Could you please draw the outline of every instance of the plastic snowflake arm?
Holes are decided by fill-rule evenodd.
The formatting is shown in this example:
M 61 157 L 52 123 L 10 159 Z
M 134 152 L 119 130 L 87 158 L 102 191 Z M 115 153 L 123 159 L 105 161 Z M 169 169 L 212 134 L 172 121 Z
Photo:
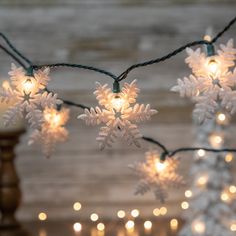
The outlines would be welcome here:
M 58 105 L 62 104 L 62 101 L 56 97 L 58 97 L 58 95 L 57 94 L 53 94 L 52 92 L 49 93 L 46 91 L 41 94 L 41 93 L 35 95 L 33 99 L 34 103 L 36 103 L 40 105 L 40 106 L 44 108 L 49 107 L 54 108 Z
M 129 108 L 124 110 L 122 116 L 122 120 L 126 120 L 138 122 L 142 122 L 145 121 L 150 120 L 151 116 L 157 113 L 157 110 L 153 109 L 151 109 L 149 104 L 146 105 L 146 106 L 143 104 L 135 104 L 135 106 L 133 107 L 129 107 Z
M 198 95 L 202 90 L 203 89 L 203 85 L 204 79 L 202 78 L 196 78 L 195 76 L 191 75 L 189 76 L 191 77 L 184 77 L 184 79 L 183 80 L 179 79 L 177 81 L 178 84 L 172 87 L 171 90 L 171 91 L 175 92 L 179 92 L 181 97 L 194 97 Z
M 137 86 L 136 82 L 138 81 L 134 80 L 129 84 L 130 83 L 125 83 L 122 89 L 122 95 L 123 95 L 125 100 L 130 104 L 135 103 L 136 101 L 136 99 L 140 90 L 139 89 Z
M 30 137 L 30 139 L 28 143 L 30 145 L 36 143 L 37 143 L 41 144 L 41 148 L 43 152 L 46 157 L 50 157 L 55 148 L 56 144 L 60 142 L 61 143 L 66 141 L 68 136 L 68 132 L 65 128 L 64 126 L 67 121 L 69 117 L 69 110 L 67 109 L 63 109 L 59 111 L 56 110 L 52 108 L 46 108 L 44 111 L 44 119 L 40 129 L 38 129 L 34 130 Z
M 227 109 L 231 114 L 234 114 L 236 111 L 236 91 L 232 91 L 231 89 L 227 91 L 225 90 L 220 93 L 220 96 L 222 100 L 221 105 Z
M 47 85 L 50 80 L 49 74 L 50 70 L 49 68 L 46 68 L 42 70 L 38 70 L 34 75 L 35 79 L 38 81 L 40 88 L 41 89 L 45 89 Z
M 140 132 L 137 127 L 137 125 L 133 124 L 130 122 L 126 120 L 125 120 L 121 122 L 119 128 L 120 128 L 122 133 L 122 137 L 127 141 L 128 145 L 132 145 L 133 144 L 138 147 L 140 147 L 141 146 L 139 141 L 142 136 Z
M 204 122 L 206 119 L 210 119 L 215 116 L 214 115 L 218 107 L 215 96 L 209 95 L 205 95 L 203 96 L 195 97 L 195 101 L 197 101 L 197 103 L 193 112 L 193 115 L 196 119 L 200 123 Z
M 10 76 L 12 86 L 16 88 L 20 84 L 25 80 L 25 72 L 23 68 L 22 67 L 18 67 L 14 64 L 12 62 L 11 67 L 11 71 L 8 73 Z
M 85 109 L 84 114 L 78 116 L 77 118 L 85 121 L 86 125 L 89 125 L 94 126 L 98 125 L 102 123 L 107 123 L 110 119 L 114 119 L 114 113 L 113 111 L 109 111 L 104 109 L 102 110 L 98 107 L 94 108 L 96 109 L 92 108 L 89 110 L 90 109 Z
M 23 118 L 23 112 L 22 108 L 21 103 L 17 103 L 15 104 L 13 105 L 15 106 L 12 106 L 7 110 L 3 116 L 4 124 L 6 126 L 8 126 L 14 124 L 19 117 Z
M 204 65 L 206 61 L 206 57 L 204 53 L 200 51 L 202 50 L 199 48 L 194 51 L 193 49 L 189 48 L 187 48 L 186 51 L 188 55 L 188 56 L 185 60 L 185 61 L 189 66 L 192 70 L 194 75 L 198 76 L 196 77 L 203 76 L 203 78 L 206 74 L 204 69 Z
M 101 127 L 99 134 L 99 136 L 95 139 L 98 141 L 100 149 L 102 150 L 106 147 L 111 147 L 112 145 L 115 141 L 117 137 L 119 130 L 119 119 L 114 119 L 116 120 L 110 120 L 106 125 L 108 126 L 105 126 Z
M 15 98 L 14 92 L 10 86 L 10 85 L 7 81 L 4 88 L 4 85 L 1 89 L 0 87 L 0 101 L 3 102 L 9 103 L 9 102 L 14 100 L 14 96 Z
M 28 106 L 27 108 L 26 106 L 26 111 L 27 113 L 25 117 L 28 121 L 30 125 L 31 128 L 39 128 L 41 125 L 43 121 L 43 114 L 41 110 L 37 109 L 37 108 L 32 106 Z
M 96 89 L 94 93 L 96 95 L 96 99 L 98 100 L 99 105 L 100 105 L 108 109 L 112 108 L 111 107 L 111 101 L 114 96 L 114 95 L 111 90 L 108 86 L 108 84 L 102 85 L 98 82 L 96 82 Z
M 233 39 L 230 39 L 227 43 L 226 45 L 222 44 L 220 46 L 220 50 L 217 51 L 219 55 L 221 61 L 224 66 L 224 67 L 228 68 L 233 66 L 235 65 L 236 55 L 236 49 L 234 48 L 234 44 Z

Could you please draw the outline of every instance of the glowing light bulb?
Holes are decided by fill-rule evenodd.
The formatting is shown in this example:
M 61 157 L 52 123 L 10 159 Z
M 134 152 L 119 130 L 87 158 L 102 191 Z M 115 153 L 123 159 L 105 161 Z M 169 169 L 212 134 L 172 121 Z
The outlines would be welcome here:
M 205 231 L 205 223 L 203 221 L 199 220 L 195 220 L 192 224 L 192 231 L 195 233 L 199 234 L 203 234 Z
M 34 83 L 30 80 L 32 79 L 28 79 L 24 82 L 23 83 L 23 90 L 26 94 L 30 94 L 34 88 Z
M 229 116 L 228 116 L 225 114 L 221 112 L 222 113 L 218 113 L 216 117 L 216 122 L 220 125 L 227 125 L 229 122 Z
M 200 186 L 205 186 L 207 184 L 208 180 L 208 176 L 206 175 L 202 176 L 200 176 L 197 180 L 197 185 Z
M 216 75 L 217 77 L 217 73 L 219 69 L 219 64 L 215 59 L 211 59 L 208 63 L 208 65 L 207 65 L 211 76 L 215 77 Z
M 233 159 L 233 154 L 231 153 L 227 153 L 227 155 L 225 157 L 225 162 L 230 163 Z
M 105 229 L 105 225 L 102 223 L 98 223 L 97 226 L 97 230 L 100 231 L 104 231 Z
M 221 200 L 225 202 L 229 202 L 230 201 L 230 197 L 229 196 L 226 192 L 222 192 L 221 196 Z
M 159 208 L 155 208 L 153 211 L 153 215 L 155 216 L 159 216 L 160 215 L 160 211 Z
M 99 217 L 96 213 L 92 213 L 90 217 L 91 221 L 96 222 L 99 218 Z
M 46 221 L 47 219 L 47 214 L 43 212 L 40 212 L 38 215 L 38 219 L 41 221 Z
M 189 208 L 189 203 L 185 201 L 181 203 L 181 208 L 185 210 Z
M 229 187 L 229 191 L 231 194 L 235 194 L 236 192 L 236 186 L 232 185 Z
M 209 35 L 205 35 L 204 38 L 205 41 L 209 41 L 210 43 L 211 39 L 211 36 Z
M 185 193 L 185 197 L 187 198 L 191 198 L 193 194 L 191 190 L 186 190 Z
M 170 225 L 171 230 L 175 231 L 176 229 L 177 231 L 178 225 L 178 220 L 176 219 L 172 219 L 171 218 Z
M 79 211 L 82 207 L 81 203 L 79 202 L 75 202 L 73 206 L 73 208 L 75 211 Z
M 126 215 L 125 211 L 121 210 L 120 209 L 117 213 L 117 217 L 121 219 L 125 217 Z
M 165 207 L 161 207 L 160 210 L 160 214 L 163 216 L 167 214 L 167 208 Z
M 60 126 L 61 122 L 61 114 L 57 113 L 59 112 L 53 109 L 48 109 L 50 110 L 45 111 L 44 116 L 45 120 L 50 124 L 51 128 L 55 128 L 59 126 Z
M 197 155 L 200 157 L 204 157 L 206 152 L 204 151 L 206 150 L 200 149 L 197 151 Z
M 134 229 L 135 224 L 134 221 L 130 220 L 128 221 L 127 221 L 125 225 L 126 229 L 130 231 L 130 230 Z
M 145 221 L 144 224 L 144 228 L 147 230 L 151 230 L 152 226 L 152 222 L 150 221 Z
M 234 224 L 231 224 L 230 230 L 234 232 L 236 231 L 236 223 L 232 223 Z
M 134 216 L 132 217 L 137 218 L 138 217 L 140 213 L 139 210 L 135 209 L 131 211 L 131 216 Z
M 120 95 L 118 94 L 112 99 L 111 104 L 112 102 L 112 107 L 118 112 L 121 110 L 124 105 L 125 101 L 124 98 L 120 97 Z
M 223 137 L 219 134 L 213 133 L 215 134 L 211 134 L 209 138 L 209 141 L 211 145 L 215 148 L 220 148 L 222 146 L 223 142 Z
M 73 228 L 75 232 L 80 232 L 82 230 L 82 226 L 81 223 L 77 223 L 79 222 L 75 223 L 74 222 Z
M 158 158 L 155 162 L 155 168 L 157 172 L 162 172 L 166 167 L 166 163 L 164 162 L 160 162 L 160 161 Z

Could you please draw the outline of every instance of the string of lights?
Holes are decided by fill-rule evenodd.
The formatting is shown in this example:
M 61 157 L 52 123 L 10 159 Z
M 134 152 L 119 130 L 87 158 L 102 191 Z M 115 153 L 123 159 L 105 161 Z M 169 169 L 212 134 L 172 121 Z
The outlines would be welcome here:
M 119 82 L 127 78 L 128 74 L 135 69 L 163 62 L 177 55 L 186 49 L 199 45 L 206 45 L 208 56 L 215 55 L 214 49 L 214 45 L 223 34 L 229 30 L 236 21 L 236 17 L 234 17 L 215 37 L 209 40 L 204 39 L 188 43 L 176 49 L 162 57 L 135 64 L 132 65 L 119 75 L 118 76 L 106 70 L 88 65 L 65 63 L 59 63 L 36 65 L 32 61 L 22 54 L 4 34 L 0 32 L 0 36 L 11 50 L 0 44 L 0 48 L 22 67 L 26 71 L 26 76 L 37 77 L 43 76 L 45 77 L 39 86 L 42 91 L 46 91 L 43 94 L 45 99 L 36 102 L 47 104 L 46 98 L 50 98 L 49 101 L 61 107 L 61 105 L 53 91 L 49 91 L 46 86 L 48 81 L 47 74 L 49 73 L 46 71 L 41 72 L 47 68 L 55 69 L 53 68 L 66 67 L 81 69 L 92 71 L 108 76 L 114 80 L 113 87 L 113 91 L 114 95 L 111 95 L 106 86 L 99 85 L 98 83 L 96 92 L 98 103 L 108 109 L 103 100 L 109 97 L 114 106 L 114 109 L 118 112 L 123 112 L 122 117 L 129 117 L 136 121 L 148 120 L 156 111 L 152 109 L 151 110 L 149 105 L 141 105 L 135 104 L 133 109 L 137 111 L 138 115 L 128 113 L 121 108 L 120 104 L 123 98 L 119 96 L 121 93 L 127 97 L 130 96 L 126 108 L 128 111 L 129 106 L 136 101 L 137 93 L 138 89 L 134 81 L 130 84 L 125 84 L 123 90 L 121 90 Z M 120 120 L 116 125 L 112 124 L 117 130 L 126 132 L 128 128 L 132 130 L 130 135 L 135 139 L 129 141 L 139 147 L 139 144 L 136 139 L 141 138 L 146 141 L 157 145 L 162 151 L 160 158 L 164 161 L 167 157 L 171 157 L 178 153 L 183 152 L 196 151 L 201 149 L 208 152 L 236 152 L 236 149 L 232 148 L 215 149 L 204 147 L 183 147 L 171 150 L 155 139 L 141 135 L 137 129 L 136 125 L 129 121 Z M 102 115 L 103 122 L 107 124 L 109 122 L 98 106 L 94 109 L 82 104 L 67 100 L 60 99 L 62 103 L 66 105 L 84 109 L 86 113 L 78 118 L 84 119 L 87 123 L 93 125 L 102 121 L 98 119 L 98 114 Z M 104 137 L 104 131 L 107 127 L 102 127 L 102 132 L 97 139 L 100 141 L 100 147 L 110 146 L 113 141 L 114 136 L 104 144 L 106 137 Z M 26 90 L 32 87 L 32 82 L 27 78 L 23 92 L 24 96 L 23 101 L 30 101 L 30 97 L 33 93 L 31 90 L 27 95 Z M 30 122 L 37 117 L 38 114 L 33 114 L 30 106 L 24 104 L 24 108 L 28 112 L 28 118 Z M 215 72 L 215 66 L 216 62 L 211 60 L 210 63 L 212 75 Z M 213 83 L 218 85 L 222 88 L 219 81 L 213 78 Z M 15 68 L 15 72 L 11 72 L 13 77 L 20 71 Z M 179 88 L 174 88 L 173 91 L 181 90 Z M 38 89 L 34 94 L 38 95 Z M 111 113 L 105 113 L 111 117 Z M 101 96 L 105 94 L 106 98 Z M 13 93 L 8 88 L 7 90 Z M 115 133 L 111 135 L 115 136 Z

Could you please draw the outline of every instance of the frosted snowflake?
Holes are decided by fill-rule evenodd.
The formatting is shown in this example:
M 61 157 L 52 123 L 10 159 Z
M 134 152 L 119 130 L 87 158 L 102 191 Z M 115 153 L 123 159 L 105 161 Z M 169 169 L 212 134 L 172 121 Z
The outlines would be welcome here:
M 160 161 L 160 157 L 157 151 L 149 151 L 145 153 L 146 158 L 146 162 L 139 162 L 134 164 L 129 167 L 133 169 L 140 179 L 136 189 L 135 194 L 144 194 L 149 191 L 153 191 L 157 199 L 160 199 L 161 202 L 164 202 L 168 195 L 167 192 L 168 188 L 179 187 L 185 184 L 183 177 L 176 173 L 179 163 L 179 159 L 167 158 L 164 163 Z
M 53 108 L 46 108 L 43 113 L 43 118 L 44 116 L 43 122 L 41 126 L 41 129 L 35 129 L 30 136 L 29 145 L 37 143 L 41 143 L 43 153 L 46 157 L 50 157 L 55 148 L 57 144 L 57 143 L 61 143 L 66 141 L 68 137 L 68 132 L 66 128 L 64 126 L 68 120 L 69 118 L 69 109 L 67 109 L 63 108 L 59 111 Z
M 231 38 L 226 45 L 221 44 L 219 49 L 216 55 L 208 57 L 202 52 L 200 48 L 196 49 L 195 51 L 190 48 L 186 49 L 188 56 L 185 61 L 189 66 L 192 70 L 192 74 L 190 76 L 183 79 L 178 79 L 178 84 L 170 89 L 173 91 L 179 92 L 182 97 L 191 97 L 196 103 L 194 111 L 194 116 L 198 119 L 200 123 L 206 119 L 210 119 L 214 116 L 216 112 L 219 107 L 219 102 L 222 107 L 230 111 L 232 114 L 236 112 L 236 90 L 234 90 L 236 83 L 236 68 L 233 70 L 230 69 L 235 65 L 236 54 L 236 50 L 233 46 L 233 41 Z
M 83 120 L 87 123 L 85 124 L 94 126 L 96 125 L 103 124 L 100 130 L 97 140 L 99 143 L 101 150 L 108 146 L 109 148 L 119 135 L 126 140 L 129 145 L 133 144 L 139 147 L 140 145 L 139 140 L 142 136 L 135 123 L 144 121 L 149 120 L 151 116 L 157 113 L 157 111 L 150 108 L 150 105 L 138 104 L 137 105 L 136 100 L 139 90 L 136 85 L 136 79 L 131 84 L 125 83 L 120 93 L 119 94 L 113 93 L 107 84 L 103 85 L 96 83 L 97 87 L 94 93 L 99 104 L 103 108 L 97 107 L 89 109 L 91 110 L 86 109 L 84 114 L 78 116 L 78 118 Z M 135 104 L 132 106 L 130 105 Z
M 49 69 L 39 70 L 34 73 L 34 77 L 28 76 L 25 73 L 24 69 L 20 67 L 18 68 L 12 63 L 12 69 L 9 73 L 10 77 L 10 82 L 5 84 L 2 88 L 0 92 L 0 98 L 2 102 L 6 102 L 12 105 L 6 112 L 4 115 L 5 125 L 9 125 L 13 123 L 20 117 L 24 117 L 27 119 L 31 126 L 35 128 L 40 127 L 40 125 L 43 120 L 42 110 L 47 107 L 54 107 L 62 102 L 57 98 L 57 94 L 54 94 L 45 90 L 48 83 L 50 79 L 48 75 L 49 73 Z

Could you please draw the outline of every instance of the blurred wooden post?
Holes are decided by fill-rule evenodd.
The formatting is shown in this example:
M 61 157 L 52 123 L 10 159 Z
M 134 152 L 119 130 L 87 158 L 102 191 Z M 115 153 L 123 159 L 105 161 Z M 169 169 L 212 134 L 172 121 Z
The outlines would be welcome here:
M 20 184 L 19 186 L 20 181 L 16 171 L 15 164 L 14 165 L 15 154 L 14 150 L 16 146 L 19 141 L 20 136 L 24 133 L 23 129 L 22 131 L 12 132 L 0 133 L 0 162 L 1 160 L 0 167 L 0 211 L 1 215 L 0 224 L 0 236 L 27 236 L 28 234 L 22 227 L 15 217 L 16 212 L 21 202 L 21 195 Z

